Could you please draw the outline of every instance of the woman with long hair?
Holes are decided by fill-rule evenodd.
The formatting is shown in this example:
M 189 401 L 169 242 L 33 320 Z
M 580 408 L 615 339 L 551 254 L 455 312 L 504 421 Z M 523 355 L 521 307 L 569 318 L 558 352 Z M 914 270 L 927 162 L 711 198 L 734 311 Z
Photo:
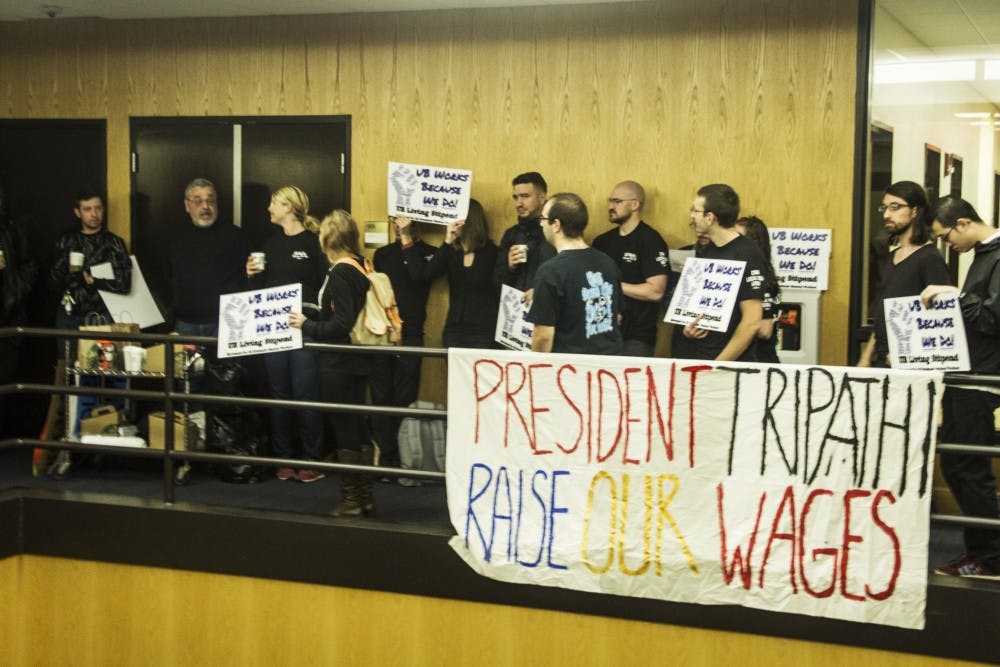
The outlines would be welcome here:
M 294 327 L 301 327 L 303 334 L 320 342 L 346 345 L 350 344 L 350 333 L 360 312 L 364 307 L 370 282 L 363 268 L 364 263 L 357 224 L 347 211 L 337 210 L 324 218 L 320 227 L 320 243 L 330 265 L 319 294 L 320 319 L 307 318 L 301 313 L 290 313 L 289 323 Z M 319 373 L 320 397 L 325 402 L 360 405 L 366 402 L 367 377 L 372 369 L 369 355 L 340 351 L 320 353 Z M 336 436 L 338 461 L 342 463 L 373 465 L 374 453 L 363 415 L 350 413 L 326 413 L 327 430 Z M 372 476 L 344 472 L 341 477 L 342 501 L 330 512 L 334 516 L 368 516 L 374 513 Z
M 933 243 L 927 218 L 928 204 L 926 193 L 920 185 L 911 181 L 899 181 L 889 186 L 884 193 L 878 210 L 883 216 L 884 227 L 889 237 L 891 251 L 885 266 L 878 299 L 872 313 L 873 331 L 861 354 L 858 367 L 889 367 L 887 335 L 883 304 L 887 298 L 918 296 L 926 286 L 934 284 L 949 284 L 951 280 L 945 262 Z
M 267 240 L 263 246 L 264 260 L 252 253 L 246 261 L 246 272 L 254 289 L 301 283 L 303 312 L 313 318 L 318 317 L 317 293 L 326 273 L 328 264 L 318 241 L 319 222 L 309 214 L 309 199 L 301 189 L 295 186 L 285 186 L 273 192 L 268 209 L 270 221 L 282 229 Z M 264 358 L 270 396 L 274 398 L 316 401 L 318 397 L 317 352 L 300 349 L 266 354 Z M 323 426 L 321 413 L 314 410 L 298 410 L 297 415 L 299 440 L 304 467 L 298 470 L 282 466 L 275 473 L 279 480 L 317 481 L 325 475 L 309 468 L 308 462 L 323 460 Z M 275 458 L 294 458 L 292 411 L 282 408 L 271 408 L 271 447 Z
M 444 347 L 483 348 L 496 348 L 494 340 L 500 292 L 492 280 L 498 249 L 489 236 L 489 230 L 483 207 L 477 200 L 471 199 L 466 219 L 448 224 L 443 243 L 429 262 L 420 261 L 419 250 L 414 247 L 410 229 L 412 221 L 402 216 L 396 217 L 396 224 L 407 258 L 407 266 L 414 280 L 430 280 L 447 273 L 449 286 L 449 305 L 442 340 Z
M 762 304 L 762 317 L 755 341 L 755 349 L 756 361 L 764 363 L 780 363 L 776 350 L 775 324 L 779 314 L 780 288 L 771 258 L 770 238 L 768 228 L 762 220 L 755 216 L 739 218 L 735 224 L 738 232 L 754 242 L 764 258 L 764 294 Z

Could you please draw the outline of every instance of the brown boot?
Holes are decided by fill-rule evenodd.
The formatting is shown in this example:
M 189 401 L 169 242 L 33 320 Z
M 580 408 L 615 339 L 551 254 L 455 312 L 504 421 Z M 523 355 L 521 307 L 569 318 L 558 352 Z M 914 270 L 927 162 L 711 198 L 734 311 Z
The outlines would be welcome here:
M 359 475 L 357 480 L 364 516 L 374 516 L 373 488 L 375 479 L 373 475 Z M 377 465 L 378 447 L 373 443 L 366 443 L 361 446 L 360 459 L 360 463 L 364 465 L 373 466 Z
M 343 472 L 341 476 L 342 498 L 339 504 L 329 512 L 333 517 L 349 516 L 360 516 L 364 514 L 362 490 L 359 486 L 359 477 L 357 473 Z M 356 465 L 361 463 L 361 453 L 355 450 L 337 449 L 337 462 Z

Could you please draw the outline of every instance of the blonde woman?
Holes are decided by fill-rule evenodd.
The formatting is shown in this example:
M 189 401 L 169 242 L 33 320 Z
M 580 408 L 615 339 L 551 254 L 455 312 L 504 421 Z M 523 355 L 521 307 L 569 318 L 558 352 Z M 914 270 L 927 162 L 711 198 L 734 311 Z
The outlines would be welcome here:
M 365 302 L 370 284 L 366 274 L 358 267 L 364 263 L 357 224 L 348 212 L 337 209 L 323 220 L 320 231 L 320 243 L 331 265 L 319 293 L 320 319 L 306 318 L 302 313 L 291 313 L 289 319 L 291 326 L 301 328 L 304 335 L 324 343 L 350 345 L 350 332 Z M 362 405 L 366 402 L 367 379 L 372 365 L 370 355 L 339 351 L 321 353 L 319 368 L 320 397 L 325 402 Z M 373 452 L 363 415 L 348 413 L 326 413 L 327 430 L 336 435 L 337 459 L 340 463 L 373 465 Z M 373 479 L 369 476 L 345 473 L 341 476 L 342 500 L 330 513 L 334 516 L 368 516 L 374 513 L 372 494 Z
M 263 246 L 264 262 L 250 254 L 246 263 L 246 272 L 253 289 L 301 283 L 303 312 L 311 317 L 319 317 L 317 294 L 329 266 L 318 240 L 319 223 L 309 212 L 309 199 L 301 189 L 295 186 L 285 186 L 273 192 L 268 209 L 271 222 L 282 229 L 267 240 Z M 274 457 L 303 459 L 303 466 L 298 470 L 286 467 L 279 468 L 276 473 L 278 480 L 295 480 L 308 483 L 324 478 L 323 474 L 310 468 L 308 461 L 320 461 L 323 457 L 323 416 L 315 410 L 299 410 L 296 414 L 301 452 L 298 458 L 293 448 L 293 412 L 287 409 L 273 408 L 271 412 L 271 446 Z M 318 356 L 316 352 L 302 349 L 265 354 L 264 359 L 271 398 L 313 401 L 318 400 Z

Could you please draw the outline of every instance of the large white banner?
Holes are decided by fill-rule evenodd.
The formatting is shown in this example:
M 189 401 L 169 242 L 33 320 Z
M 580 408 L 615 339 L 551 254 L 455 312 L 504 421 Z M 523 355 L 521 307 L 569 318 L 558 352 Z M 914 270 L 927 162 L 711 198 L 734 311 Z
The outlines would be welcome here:
M 911 628 L 924 626 L 931 473 L 935 442 L 935 417 L 942 389 L 941 373 L 831 367 L 782 366 L 453 349 L 449 350 L 447 480 L 449 513 L 456 532 L 450 544 L 474 570 L 493 579 L 683 602 L 727 604 Z

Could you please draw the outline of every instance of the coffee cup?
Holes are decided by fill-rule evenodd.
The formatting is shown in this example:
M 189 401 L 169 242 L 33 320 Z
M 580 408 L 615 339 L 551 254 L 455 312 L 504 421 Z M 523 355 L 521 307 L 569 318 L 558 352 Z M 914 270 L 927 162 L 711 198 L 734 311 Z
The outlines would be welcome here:
M 266 253 L 262 252 L 254 252 L 250 254 L 251 260 L 251 267 L 256 270 L 261 271 L 265 270 L 266 264 Z
M 71 251 L 69 254 L 69 267 L 71 272 L 74 272 L 82 270 L 84 263 L 84 253 L 76 251 Z
M 146 353 L 144 348 L 137 346 L 128 345 L 123 347 L 123 353 L 124 367 L 126 372 L 135 373 L 143 371 Z
M 527 261 L 528 245 L 526 244 L 516 244 L 512 246 L 517 252 L 518 259 L 515 261 L 518 263 L 522 263 Z

